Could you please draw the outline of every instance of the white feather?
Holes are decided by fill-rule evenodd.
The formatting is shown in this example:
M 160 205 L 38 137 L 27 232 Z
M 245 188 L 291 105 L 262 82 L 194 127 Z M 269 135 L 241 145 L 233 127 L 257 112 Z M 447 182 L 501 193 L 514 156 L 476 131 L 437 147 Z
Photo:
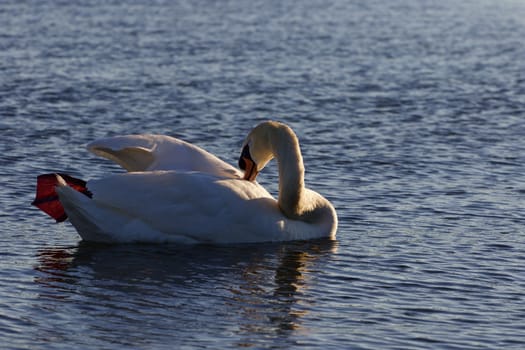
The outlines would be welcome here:
M 199 147 L 173 137 L 162 135 L 131 135 L 111 137 L 97 140 L 87 145 L 88 150 L 95 154 L 114 161 L 128 171 L 178 170 L 183 171 L 198 171 L 226 177 L 241 178 L 242 174 L 239 170 Z
M 57 192 L 71 222 L 84 240 L 104 242 L 166 242 L 189 243 L 237 243 L 293 240 L 326 237 L 334 237 L 337 224 L 337 217 L 331 204 L 319 194 L 301 187 L 301 201 L 299 208 L 306 208 L 304 218 L 297 215 L 292 220 L 280 210 L 284 205 L 275 199 L 259 184 L 241 179 L 241 172 L 200 148 L 167 136 L 141 135 L 117 137 L 95 141 L 88 146 L 91 151 L 117 162 L 130 172 L 87 182 L 87 187 L 92 194 L 92 199 L 59 181 Z M 303 186 L 301 182 L 291 186 Z M 251 137 L 258 136 L 252 132 Z

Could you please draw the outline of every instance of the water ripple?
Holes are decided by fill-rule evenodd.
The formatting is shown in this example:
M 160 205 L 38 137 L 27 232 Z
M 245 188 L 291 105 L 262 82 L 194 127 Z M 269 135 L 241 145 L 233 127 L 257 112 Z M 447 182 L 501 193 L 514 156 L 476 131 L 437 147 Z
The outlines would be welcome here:
M 367 349 L 521 349 L 524 343 L 525 285 L 523 223 L 525 144 L 524 60 L 525 8 L 519 2 L 464 2 L 376 1 L 328 4 L 316 1 L 249 4 L 236 1 L 196 3 L 155 1 L 125 4 L 95 0 L 82 4 L 5 2 L 0 10 L 3 31 L 0 35 L 0 161 L 3 182 L 0 188 L 0 340 L 5 348 L 82 348 L 86 349 L 204 347 Z M 89 180 L 122 170 L 86 152 L 85 144 L 99 137 L 142 132 L 169 134 L 193 142 L 234 164 L 245 133 L 257 123 L 273 117 L 292 125 L 301 140 L 308 186 L 327 196 L 337 208 L 340 223 L 337 242 L 298 242 L 279 245 L 217 247 L 97 246 L 82 244 L 70 224 L 53 224 L 31 206 L 37 174 L 59 170 Z M 260 175 L 260 182 L 277 193 L 277 165 L 270 164 Z

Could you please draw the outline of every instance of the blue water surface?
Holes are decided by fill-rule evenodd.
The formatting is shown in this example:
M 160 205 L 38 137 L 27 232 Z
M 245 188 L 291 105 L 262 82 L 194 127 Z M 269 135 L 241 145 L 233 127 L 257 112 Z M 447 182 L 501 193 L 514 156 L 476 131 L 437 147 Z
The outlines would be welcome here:
M 0 263 L 0 345 L 6 349 L 189 349 L 197 348 L 448 349 L 524 349 L 525 341 L 525 2 L 515 0 L 281 1 L 31 1 L 1 1 L 0 6 Z M 307 186 L 327 196 L 335 205 L 340 219 L 337 240 L 232 246 L 95 245 L 83 243 L 70 223 L 57 224 L 30 205 L 37 174 L 61 171 L 87 180 L 123 170 L 85 151 L 85 144 L 100 137 L 134 133 L 163 133 L 191 141 L 235 165 L 245 134 L 260 121 L 274 118 L 290 125 L 299 135 L 305 162 Z M 277 171 L 275 163 L 259 174 L 259 181 L 277 195 Z

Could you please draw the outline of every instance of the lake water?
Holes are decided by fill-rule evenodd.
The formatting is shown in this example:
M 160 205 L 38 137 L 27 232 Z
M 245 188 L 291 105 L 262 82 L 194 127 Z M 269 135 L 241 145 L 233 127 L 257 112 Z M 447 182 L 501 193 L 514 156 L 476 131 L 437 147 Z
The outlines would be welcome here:
M 524 349 L 525 339 L 525 2 L 512 0 L 446 1 L 403 0 L 393 1 L 127 1 L 83 1 L 1 1 L 0 6 L 0 310 L 0 344 L 4 349 L 187 349 L 191 348 L 454 349 Z M 340 221 L 337 240 L 237 246 L 90 245 L 82 243 L 70 223 L 57 224 L 31 206 L 37 174 L 60 171 L 88 180 L 121 171 L 118 167 L 85 151 L 86 142 L 115 134 L 148 133 L 170 134 L 197 144 L 233 164 L 237 161 L 244 136 L 258 122 L 272 118 L 288 123 L 299 135 L 305 161 L 307 186 L 327 196 L 336 206 Z M 260 173 L 259 180 L 275 194 L 278 185 L 274 164 Z

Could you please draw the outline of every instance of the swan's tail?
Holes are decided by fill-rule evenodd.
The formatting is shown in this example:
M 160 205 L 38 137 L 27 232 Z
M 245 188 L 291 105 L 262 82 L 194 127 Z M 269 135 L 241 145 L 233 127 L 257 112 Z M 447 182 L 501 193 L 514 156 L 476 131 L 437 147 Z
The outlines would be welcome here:
M 85 181 L 75 178 L 65 174 L 57 174 L 53 173 L 51 174 L 45 174 L 37 177 L 37 186 L 35 199 L 31 204 L 37 207 L 53 218 L 58 222 L 61 222 L 67 219 L 67 215 L 59 199 L 56 189 L 57 186 L 68 186 L 84 194 L 89 197 L 91 197 L 91 192 L 87 189 Z

